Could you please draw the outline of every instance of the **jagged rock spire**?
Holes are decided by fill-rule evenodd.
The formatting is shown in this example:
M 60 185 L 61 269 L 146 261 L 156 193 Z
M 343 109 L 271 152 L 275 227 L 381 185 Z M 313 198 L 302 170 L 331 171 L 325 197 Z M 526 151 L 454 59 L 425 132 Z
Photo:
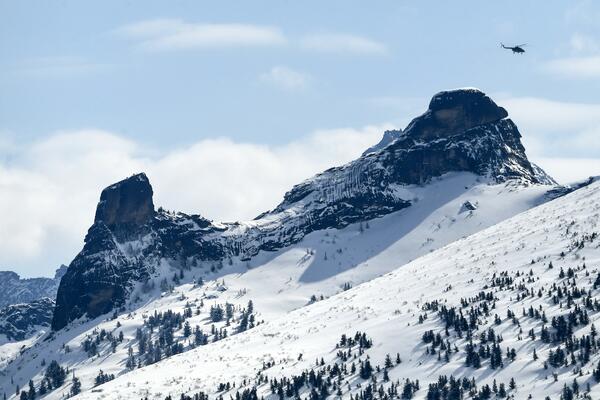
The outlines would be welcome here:
M 132 224 L 135 225 L 140 225 L 148 221 L 154 214 L 153 191 L 147 176 L 143 173 L 139 173 L 123 180 L 108 187 L 102 191 L 95 215 L 95 223 L 102 222 L 109 227 Z

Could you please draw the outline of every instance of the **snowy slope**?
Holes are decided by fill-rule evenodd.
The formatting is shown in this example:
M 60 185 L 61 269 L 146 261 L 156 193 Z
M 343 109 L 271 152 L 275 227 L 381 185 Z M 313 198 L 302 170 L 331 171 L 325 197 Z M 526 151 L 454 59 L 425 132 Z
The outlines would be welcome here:
M 382 383 L 383 370 L 374 374 L 385 388 L 398 379 L 419 379 L 422 387 L 414 394 L 418 398 L 425 398 L 428 384 L 441 375 L 475 378 L 479 387 L 494 380 L 507 385 L 511 377 L 516 380 L 516 389 L 509 391 L 517 398 L 543 398 L 547 395 L 556 398 L 566 382 L 570 386 L 576 377 L 582 393 L 590 383 L 593 397 L 600 396 L 600 388 L 590 374 L 599 360 L 594 346 L 590 362 L 544 369 L 543 363 L 551 350 L 563 345 L 555 342 L 545 343 L 540 340 L 541 320 L 521 314 L 524 309 L 542 310 L 549 319 L 583 307 L 592 323 L 600 317 L 593 303 L 599 291 L 592 286 L 598 275 L 599 252 L 598 223 L 600 215 L 600 183 L 595 183 L 566 196 L 545 204 L 415 260 L 386 275 L 309 306 L 298 309 L 253 329 L 134 371 L 92 390 L 85 391 L 79 398 L 163 398 L 167 395 L 192 394 L 201 391 L 217 397 L 217 384 L 225 382 L 235 383 L 237 388 L 223 394 L 227 397 L 243 387 L 243 381 L 252 388 L 259 373 L 274 378 L 300 373 L 304 369 L 326 368 L 338 362 L 336 345 L 342 334 L 354 335 L 356 331 L 365 332 L 374 344 L 361 355 L 355 347 L 349 362 L 370 359 L 373 364 L 382 366 L 386 354 L 400 354 L 403 363 L 389 367 L 390 383 Z M 476 345 L 480 345 L 480 334 L 490 328 L 502 336 L 502 354 L 508 347 L 517 351 L 513 362 L 503 355 L 503 368 L 491 369 L 489 360 L 483 359 L 478 369 L 465 366 L 465 336 L 459 338 L 452 327 L 446 335 L 438 313 L 427 309 L 426 304 L 436 301 L 448 307 L 458 307 L 465 313 L 486 303 L 476 296 L 481 292 L 488 293 L 495 307 L 487 316 L 479 316 L 473 336 Z M 431 345 L 420 339 L 429 330 L 442 334 L 459 353 L 451 352 L 448 362 L 426 352 Z M 391 243 L 388 252 L 381 252 L 378 259 L 355 269 L 380 268 L 403 265 Z M 370 380 L 364 381 L 355 374 L 343 375 L 340 387 L 345 396 L 366 389 Z M 591 306 L 582 307 L 582 297 L 571 296 L 574 288 L 589 290 Z M 573 329 L 574 336 L 589 334 L 591 325 L 580 321 Z M 257 385 L 259 395 L 270 394 L 269 383 Z M 560 271 L 572 268 L 572 276 L 559 277 Z M 325 366 L 315 367 L 316 358 L 323 358 Z M 527 337 L 529 329 L 534 329 L 536 340 Z M 516 314 L 515 319 L 506 317 L 509 309 Z M 461 299 L 468 299 L 468 306 L 461 307 Z M 339 233 L 338 240 L 345 240 L 344 235 L 348 231 Z M 274 366 L 264 368 L 265 362 L 275 362 Z M 391 222 L 392 218 L 380 221 L 381 225 Z M 423 323 L 419 323 L 419 316 L 427 316 Z M 306 397 L 308 389 L 302 389 L 301 396 Z M 533 360 L 534 348 L 540 359 Z M 77 374 L 86 375 L 86 371 L 76 370 Z
M 171 280 L 175 270 L 165 264 L 153 281 L 154 290 L 139 284 L 131 296 L 132 300 L 116 319 L 105 321 L 105 316 L 56 333 L 54 339 L 40 341 L 0 372 L 0 390 L 12 395 L 17 384 L 23 387 L 32 376 L 35 383 L 40 381 L 45 367 L 40 360 L 48 361 L 55 359 L 62 365 L 74 370 L 86 389 L 92 388 L 99 369 L 116 375 L 129 374 L 126 362 L 129 344 L 137 351 L 136 329 L 142 326 L 144 320 L 155 312 L 171 310 L 181 312 L 189 302 L 195 309 L 201 301 L 205 303 L 200 314 L 189 319 L 192 327 L 197 325 L 205 332 L 209 332 L 212 324 L 207 317 L 210 305 L 228 302 L 239 307 L 245 307 L 250 299 L 254 304 L 257 321 L 273 321 L 310 303 L 311 296 L 328 297 L 342 291 L 344 286 L 355 286 L 384 274 L 406 263 L 456 240 L 517 214 L 545 201 L 548 186 L 534 185 L 526 187 L 513 183 L 493 184 L 481 177 L 468 173 L 451 173 L 424 186 L 409 186 L 401 188 L 403 195 L 415 201 L 411 207 L 367 223 L 355 224 L 343 229 L 330 229 L 311 233 L 296 245 L 272 253 L 261 253 L 249 262 L 234 261 L 232 265 L 205 278 L 206 282 L 203 286 L 192 285 L 192 281 L 203 274 L 203 268 L 190 270 L 171 294 L 164 292 L 160 295 L 160 283 L 165 279 Z M 117 336 L 122 330 L 124 338 L 113 354 L 107 341 L 102 342 L 97 355 L 90 357 L 81 346 L 86 337 L 93 337 L 103 329 Z M 62 395 L 70 390 L 68 383 L 49 397 Z M 190 349 L 180 329 L 175 336 L 186 344 L 185 351 Z M 224 323 L 218 323 L 217 328 L 227 328 Z M 473 211 L 465 207 L 466 202 L 471 204 Z M 217 345 L 210 343 L 207 348 Z

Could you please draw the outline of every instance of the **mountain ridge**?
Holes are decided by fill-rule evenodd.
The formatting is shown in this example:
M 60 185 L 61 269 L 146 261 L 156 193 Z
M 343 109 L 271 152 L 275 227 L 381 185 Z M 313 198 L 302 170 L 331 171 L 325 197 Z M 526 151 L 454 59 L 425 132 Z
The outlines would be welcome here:
M 56 270 L 53 278 L 40 277 L 36 278 L 21 278 L 18 273 L 11 271 L 0 271 L 0 308 L 15 304 L 27 303 L 38 300 L 45 297 L 54 298 L 58 288 L 60 280 L 67 270 L 67 266 L 63 265 Z
M 154 210 L 152 198 L 153 191 L 146 174 L 138 174 L 103 189 L 95 220 L 86 237 L 84 247 L 71 264 L 59 287 L 52 328 L 57 330 L 86 314 L 92 318 L 110 311 L 124 304 L 133 284 L 148 279 L 165 258 L 182 269 L 205 262 L 214 262 L 218 268 L 233 257 L 247 261 L 262 251 L 273 251 L 296 243 L 308 234 L 317 230 L 342 228 L 352 224 L 378 218 L 411 206 L 413 196 L 405 188 L 414 185 L 425 185 L 432 180 L 452 172 L 471 172 L 492 183 L 511 181 L 518 185 L 552 185 L 555 181 L 528 161 L 520 140 L 521 134 L 504 109 L 478 89 L 443 91 L 433 97 L 426 112 L 412 121 L 400 136 L 378 151 L 369 153 L 341 167 L 334 167 L 293 187 L 277 207 L 246 223 L 214 223 L 200 216 Z M 130 242 L 134 248 L 130 252 L 122 246 Z
M 593 199 L 599 191 L 593 179 L 571 188 L 560 187 L 527 159 L 514 123 L 477 91 L 468 91 L 477 104 L 463 105 L 452 91 L 434 104 L 424 115 L 385 146 L 341 167 L 334 167 L 293 187 L 277 207 L 248 222 L 217 223 L 200 216 L 154 209 L 152 187 L 146 174 L 138 174 L 105 188 L 101 195 L 95 220 L 86 237 L 84 248 L 71 264 L 58 295 L 53 321 L 65 325 L 39 337 L 2 347 L 7 365 L 0 373 L 0 388 L 9 394 L 32 381 L 36 390 L 48 382 L 48 369 L 40 359 L 52 361 L 76 374 L 85 398 L 155 398 L 195 396 L 202 398 L 268 396 L 271 389 L 255 377 L 268 377 L 277 393 L 282 378 L 294 381 L 302 372 L 326 378 L 327 386 L 314 387 L 311 381 L 298 390 L 301 397 L 340 393 L 343 398 L 397 390 L 409 379 L 425 383 L 412 397 L 424 398 L 432 374 L 476 379 L 477 391 L 492 387 L 492 376 L 508 388 L 511 376 L 517 378 L 515 394 L 540 393 L 539 387 L 516 374 L 512 365 L 525 366 L 530 345 L 515 333 L 513 311 L 519 311 L 520 303 L 507 311 L 506 305 L 524 300 L 521 285 L 531 284 L 521 272 L 532 268 L 547 284 L 562 265 L 586 274 L 577 257 L 593 260 Z M 479 370 L 464 366 L 465 334 L 469 329 L 461 325 L 462 338 L 451 325 L 444 334 L 445 306 L 456 315 L 465 315 L 467 308 L 456 311 L 463 300 L 479 310 L 498 310 L 499 316 L 479 314 L 481 328 L 472 323 L 470 335 L 482 350 Z M 496 329 L 518 353 L 490 359 L 481 338 L 488 328 Z M 373 347 L 353 348 L 344 368 L 339 353 L 342 334 Z M 46 397 L 55 400 L 73 390 L 75 380 L 54 384 Z M 546 358 L 555 345 L 537 344 L 540 356 Z M 387 353 L 397 352 L 402 361 L 388 367 Z M 489 291 L 498 286 L 497 303 L 491 304 Z M 368 359 L 375 368 L 367 378 L 363 370 Z M 483 103 L 483 115 L 469 117 L 469 113 Z M 554 306 L 547 316 L 557 316 L 567 309 Z M 542 268 L 550 259 L 558 266 L 549 272 Z M 473 298 L 459 299 L 456 294 L 463 291 Z M 570 373 L 557 372 L 561 379 L 571 379 Z M 314 357 L 325 361 L 312 368 Z M 544 294 L 539 304 L 553 300 Z M 343 371 L 327 379 L 329 371 Z M 438 333 L 452 344 L 436 339 Z M 440 350 L 441 341 L 448 350 L 447 354 Z M 583 278 L 589 287 L 594 278 Z

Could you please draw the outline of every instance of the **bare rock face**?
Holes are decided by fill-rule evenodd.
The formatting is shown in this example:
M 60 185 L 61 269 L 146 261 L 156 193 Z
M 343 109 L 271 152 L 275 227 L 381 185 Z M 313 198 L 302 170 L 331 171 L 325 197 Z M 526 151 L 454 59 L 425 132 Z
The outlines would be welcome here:
M 54 306 L 54 302 L 51 298 L 44 297 L 28 303 L 22 303 L 10 305 L 0 309 L 0 335 L 4 335 L 9 341 L 20 341 L 38 332 L 40 328 L 49 326 L 52 318 Z
M 148 179 L 144 173 L 140 173 L 112 185 L 104 189 L 101 194 L 95 217 L 95 223 L 102 222 L 110 228 L 117 226 L 137 225 L 141 225 L 149 221 L 154 214 L 153 191 Z
M 149 225 L 155 215 L 153 200 L 153 191 L 149 181 L 145 174 L 141 173 L 130 177 L 106 188 L 102 191 L 96 212 L 94 223 L 86 235 L 84 248 L 71 263 L 61 280 L 56 297 L 56 303 L 52 323 L 54 330 L 63 327 L 70 321 L 84 315 L 95 317 L 110 311 L 124 300 L 126 290 L 132 282 L 147 276 L 147 270 L 129 262 L 116 243 L 137 238 L 150 230 Z
M 431 99 L 428 109 L 421 117 L 414 119 L 405 130 L 417 134 L 419 138 L 427 140 L 446 136 L 462 132 L 478 126 L 494 123 L 508 116 L 507 111 L 498 105 L 484 93 L 476 89 L 458 89 L 454 90 L 439 92 Z

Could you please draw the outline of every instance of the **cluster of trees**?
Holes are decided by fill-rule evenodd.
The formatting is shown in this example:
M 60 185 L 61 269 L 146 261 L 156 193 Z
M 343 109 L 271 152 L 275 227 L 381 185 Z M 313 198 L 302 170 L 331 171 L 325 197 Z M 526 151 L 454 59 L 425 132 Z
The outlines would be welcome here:
M 360 400 L 373 399 L 375 395 L 387 400 L 400 397 L 402 392 L 406 398 L 412 398 L 412 394 L 419 389 L 419 383 L 408 380 L 402 385 L 399 381 L 391 382 L 388 371 L 401 363 L 400 355 L 396 353 L 395 360 L 390 354 L 386 355 L 383 366 L 373 364 L 369 357 L 361 357 L 365 350 L 373 347 L 373 342 L 365 332 L 357 332 L 353 335 L 342 335 L 336 346 L 338 356 L 332 363 L 326 363 L 323 358 L 316 360 L 314 367 L 305 370 L 298 374 L 288 376 L 269 378 L 265 372 L 276 365 L 273 361 L 264 361 L 263 369 L 254 382 L 243 382 L 241 388 L 251 383 L 256 387 L 265 384 L 269 385 L 271 393 L 281 400 L 289 398 L 299 399 L 301 394 L 308 399 L 315 400 L 325 399 L 332 395 L 340 396 L 351 389 L 348 383 L 343 383 L 353 377 L 361 379 L 366 386 L 359 385 L 361 389 L 352 400 Z M 234 396 L 236 400 L 247 400 L 254 399 L 255 391 L 251 389 L 239 389 Z M 235 388 L 235 383 L 221 382 L 217 387 L 217 392 L 224 393 Z M 297 359 L 302 360 L 302 353 Z
M 477 295 L 470 298 L 461 298 L 459 307 L 453 307 L 436 301 L 428 302 L 423 305 L 423 310 L 436 312 L 444 327 L 443 331 L 437 333 L 432 330 L 426 331 L 421 338 L 429 346 L 425 349 L 427 354 L 437 355 L 439 360 L 449 361 L 451 352 L 457 352 L 456 345 L 451 345 L 452 329 L 458 338 L 467 337 L 467 343 L 464 347 L 466 353 L 465 364 L 470 367 L 480 368 L 484 359 L 489 359 L 491 369 L 502 368 L 508 360 L 514 360 L 516 356 L 516 349 L 507 348 L 505 357 L 499 343 L 503 341 L 501 335 L 495 335 L 492 328 L 484 331 L 476 338 L 475 333 L 480 327 L 481 321 L 487 320 L 491 311 L 495 309 L 497 298 L 493 291 L 485 291 L 491 287 L 497 291 L 516 291 L 516 302 L 535 297 L 541 298 L 545 295 L 552 303 L 568 309 L 565 314 L 552 317 L 548 327 L 548 318 L 542 304 L 537 308 L 530 306 L 527 310 L 523 307 L 522 318 L 530 318 L 543 322 L 538 334 L 533 327 L 528 332 L 529 338 L 534 341 L 538 339 L 545 343 L 559 345 L 550 351 L 545 366 L 556 367 L 588 363 L 592 355 L 600 350 L 600 344 L 595 327 L 592 325 L 590 334 L 577 337 L 572 333 L 577 329 L 590 323 L 588 311 L 600 311 L 600 301 L 593 297 L 591 289 L 577 286 L 578 272 L 583 271 L 589 276 L 585 264 L 574 268 L 560 268 L 557 283 L 534 289 L 531 285 L 537 281 L 532 269 L 526 273 L 516 271 L 513 275 L 506 271 L 493 274 L 490 282 Z M 521 340 L 522 328 L 518 316 L 509 309 L 505 318 L 518 328 L 517 340 Z M 495 324 L 500 325 L 504 321 L 497 314 L 493 316 Z M 426 313 L 419 316 L 419 323 L 423 323 L 428 318 Z M 600 273 L 592 286 L 600 288 Z M 538 358 L 534 348 L 533 355 L 534 361 Z
M 591 234 L 585 233 L 575 236 L 579 238 L 580 239 L 574 239 L 569 247 L 569 251 L 579 250 L 584 248 L 586 243 L 593 243 L 598 236 L 599 236 L 597 232 L 592 232 Z
M 235 311 L 235 307 L 229 303 L 225 303 L 224 306 L 217 304 L 211 306 L 209 313 L 210 318 L 213 323 L 217 323 L 225 320 L 228 327 L 234 319 Z M 252 301 L 250 300 L 246 308 L 239 309 L 239 314 L 237 331 L 242 332 L 255 326 L 254 307 Z
M 115 378 L 114 374 L 107 374 L 102 371 L 104 370 L 100 370 L 98 375 L 96 376 L 95 381 L 95 386 L 98 386 L 103 384 L 114 379 Z
M 137 356 L 131 347 L 128 350 L 128 356 L 126 364 L 129 369 L 152 364 L 176 354 L 184 352 L 186 348 L 185 341 L 188 348 L 205 345 L 209 342 L 209 336 L 213 336 L 211 341 L 215 342 L 228 336 L 228 330 L 224 327 L 218 328 L 213 324 L 225 321 L 228 327 L 237 317 L 238 325 L 233 330 L 240 332 L 253 328 L 256 324 L 254 314 L 254 307 L 251 299 L 245 308 L 237 309 L 230 303 L 212 305 L 209 311 L 209 317 L 213 323 L 210 332 L 206 333 L 197 325 L 193 328 L 187 319 L 193 316 L 191 304 L 186 304 L 183 313 L 175 312 L 168 310 L 164 312 L 155 312 L 146 319 L 143 327 L 136 330 L 137 348 Z M 183 342 L 175 338 L 178 331 L 183 337 Z M 196 311 L 196 316 L 201 311 L 199 307 Z M 201 301 L 200 308 L 204 305 Z
M 87 353 L 90 358 L 98 354 L 98 349 L 100 345 L 103 341 L 109 341 L 111 350 L 114 354 L 119 343 L 122 343 L 124 339 L 123 333 L 121 330 L 116 338 L 112 333 L 113 332 L 108 332 L 104 329 L 99 330 L 101 331 L 94 330 L 91 336 L 86 337 L 82 343 L 83 350 Z
M 563 387 L 560 399 L 563 400 L 573 400 L 579 398 L 580 392 L 580 387 L 576 377 L 570 385 L 564 384 Z M 589 383 L 586 392 L 589 393 L 590 391 Z M 584 398 L 592 398 L 590 397 L 584 396 Z
M 182 393 L 179 399 L 182 400 L 209 400 L 209 399 L 208 395 L 203 392 L 199 392 L 190 396 Z M 165 400 L 174 400 L 172 396 L 170 395 L 169 395 L 165 397 Z M 149 400 L 146 396 L 145 398 L 141 400 Z M 222 397 L 220 397 L 219 400 L 222 400 Z
M 490 399 L 494 396 L 496 398 L 507 398 L 509 390 L 513 390 L 517 387 L 515 380 L 511 378 L 507 389 L 506 385 L 502 383 L 497 384 L 495 379 L 491 388 L 488 384 L 483 385 L 478 389 L 474 378 L 469 380 L 465 376 L 461 379 L 451 375 L 450 377 L 444 376 L 439 376 L 437 382 L 429 384 L 428 391 L 426 395 L 426 400 L 462 400 L 466 395 L 475 400 L 481 400 Z
M 52 360 L 46 369 L 43 377 L 36 391 L 35 383 L 30 379 L 28 386 L 28 390 L 24 389 L 21 391 L 17 385 L 17 394 L 21 400 L 30 400 L 35 399 L 38 395 L 42 396 L 46 394 L 51 390 L 62 386 L 65 382 L 68 372 L 68 370 L 59 365 L 57 361 Z M 80 391 L 80 383 L 78 388 Z
M 175 333 L 180 331 L 183 338 L 187 339 L 190 347 L 208 344 L 209 337 L 197 324 L 193 330 L 188 320 L 193 314 L 191 306 L 189 302 L 182 313 L 170 311 L 160 312 L 156 311 L 145 320 L 143 327 L 137 329 L 136 333 L 137 345 L 137 355 L 130 344 L 126 364 L 127 368 L 131 369 L 155 363 L 163 359 L 182 352 L 185 348 L 184 343 L 177 340 Z M 32 380 L 29 385 L 29 390 L 16 389 L 21 399 L 33 399 L 63 385 L 69 372 L 53 360 L 47 368 L 45 374 L 37 389 Z M 101 343 L 105 341 L 109 341 L 111 350 L 115 352 L 117 345 L 125 340 L 122 331 L 116 336 L 111 332 L 101 329 L 95 331 L 82 341 L 82 350 L 92 357 L 98 354 Z M 253 302 L 249 301 L 247 307 L 239 309 L 238 325 L 234 330 L 241 332 L 252 328 L 257 324 L 255 320 Z M 226 320 L 228 325 L 236 318 L 236 308 L 227 302 L 224 307 L 219 305 L 211 307 L 210 318 L 214 321 Z M 227 337 L 227 329 L 223 328 L 217 329 L 213 324 L 210 333 L 215 341 Z M 95 385 L 100 385 L 115 378 L 113 374 L 106 374 L 101 369 L 95 380 Z M 81 392 L 81 382 L 77 377 L 73 376 L 70 395 L 75 395 Z M 200 311 L 196 309 L 196 316 Z
M 337 347 L 343 347 L 351 348 L 358 345 L 358 349 L 367 349 L 373 346 L 372 340 L 365 334 L 367 333 L 357 331 L 353 337 L 348 337 L 344 334 L 342 334 L 339 343 Z

